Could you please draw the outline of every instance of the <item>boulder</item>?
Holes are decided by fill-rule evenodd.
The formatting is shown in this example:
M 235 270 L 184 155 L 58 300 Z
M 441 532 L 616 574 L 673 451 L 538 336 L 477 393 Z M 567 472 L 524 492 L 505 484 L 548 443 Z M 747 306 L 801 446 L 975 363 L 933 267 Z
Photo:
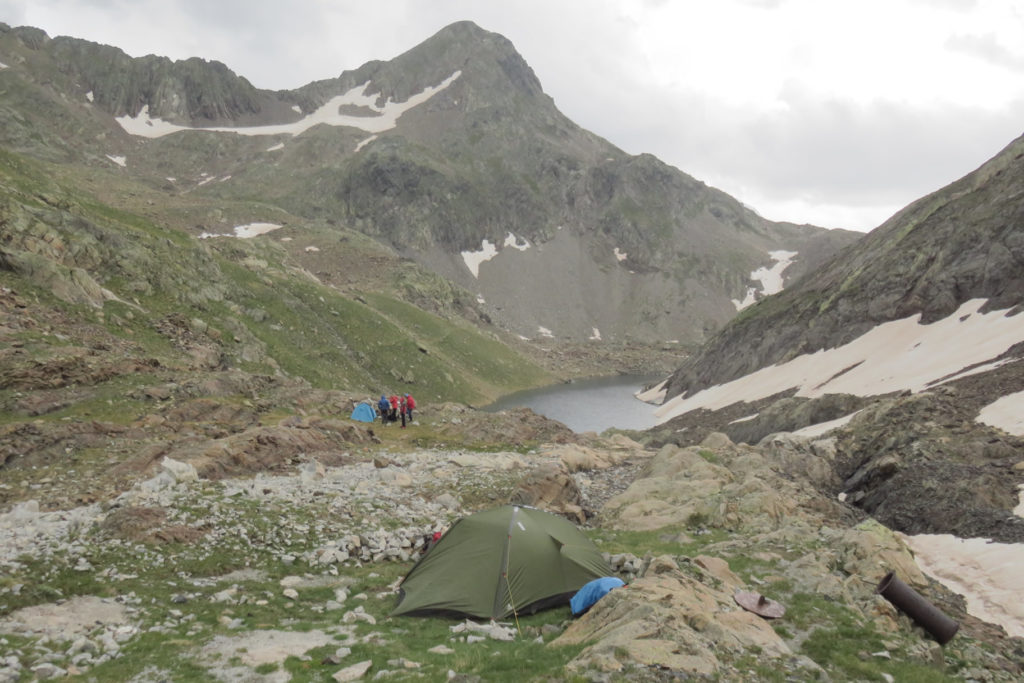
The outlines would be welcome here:
M 342 683 L 349 681 L 353 681 L 361 679 L 369 670 L 372 666 L 372 660 L 366 660 L 345 668 L 337 672 L 332 676 L 333 680 Z
M 520 483 L 517 489 L 509 499 L 510 503 L 535 507 L 566 516 L 580 523 L 586 520 L 581 505 L 581 493 L 575 481 L 562 464 L 545 464 L 531 471 Z
M 778 658 L 791 656 L 789 648 L 763 619 L 739 608 L 732 598 L 732 587 L 715 588 L 683 571 L 673 558 L 662 556 L 653 559 L 645 575 L 627 586 L 608 593 L 551 644 L 555 646 L 590 643 L 567 667 L 569 671 L 579 674 L 593 670 L 614 673 L 634 667 L 657 667 L 696 676 L 714 676 L 721 672 L 717 654 L 727 650 L 731 654 Z M 713 558 L 705 558 L 707 563 L 721 569 Z
M 177 482 L 183 482 L 196 481 L 200 478 L 198 472 L 192 464 L 176 460 L 166 456 L 161 463 L 162 469 L 172 475 Z

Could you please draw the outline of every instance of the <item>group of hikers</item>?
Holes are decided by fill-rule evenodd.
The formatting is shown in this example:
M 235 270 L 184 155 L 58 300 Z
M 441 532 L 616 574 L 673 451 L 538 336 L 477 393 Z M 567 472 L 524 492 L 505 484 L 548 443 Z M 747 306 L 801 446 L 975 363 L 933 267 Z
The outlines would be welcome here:
M 397 422 L 400 418 L 402 428 L 406 427 L 407 420 L 412 423 L 413 417 L 413 412 L 416 407 L 416 403 L 413 397 L 408 393 L 403 396 L 391 395 L 389 398 L 382 394 L 376 406 L 383 424 L 390 422 Z

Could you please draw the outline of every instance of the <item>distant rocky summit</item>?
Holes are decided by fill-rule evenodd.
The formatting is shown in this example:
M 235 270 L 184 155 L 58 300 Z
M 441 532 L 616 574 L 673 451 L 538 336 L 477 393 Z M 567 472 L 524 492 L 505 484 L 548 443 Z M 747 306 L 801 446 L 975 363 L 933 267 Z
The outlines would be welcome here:
M 259 91 L 222 64 L 197 58 L 176 62 L 160 57 L 131 58 L 115 48 L 66 37 L 50 38 L 37 29 L 2 27 L 0 44 L 15 97 L 5 119 L 0 144 L 13 151 L 95 169 L 106 184 L 128 180 L 146 189 L 146 212 L 196 235 L 209 231 L 208 219 L 176 207 L 203 199 L 246 219 L 279 223 L 284 209 L 302 235 L 304 222 L 321 221 L 365 234 L 466 290 L 469 305 L 505 331 L 528 339 L 603 342 L 693 343 L 701 341 L 736 314 L 738 304 L 769 293 L 755 273 L 773 267 L 775 251 L 795 254 L 777 281 L 789 283 L 859 237 L 857 233 L 767 221 L 737 201 L 649 155 L 631 156 L 565 118 L 543 91 L 539 78 L 506 38 L 460 21 L 392 60 L 372 63 L 291 91 Z M 296 252 L 295 259 L 327 281 L 340 274 L 341 231 L 315 252 Z

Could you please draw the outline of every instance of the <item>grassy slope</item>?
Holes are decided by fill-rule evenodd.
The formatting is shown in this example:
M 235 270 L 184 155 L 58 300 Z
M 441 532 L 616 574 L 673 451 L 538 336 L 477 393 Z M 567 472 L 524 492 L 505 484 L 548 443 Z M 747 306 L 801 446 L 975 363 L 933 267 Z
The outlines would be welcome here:
M 52 180 L 61 173 L 74 182 L 75 177 L 7 152 L 0 154 L 0 191 L 7 234 L 0 245 L 15 257 L 4 273 L 4 285 L 32 299 L 34 308 L 59 309 L 67 323 L 90 326 L 130 343 L 133 355 L 156 355 L 170 368 L 187 362 L 173 340 L 155 330 L 156 322 L 172 315 L 202 321 L 201 328 L 211 330 L 204 341 L 216 343 L 229 365 L 254 372 L 273 373 L 277 368 L 316 387 L 376 392 L 385 388 L 414 391 L 436 400 L 484 401 L 497 395 L 549 381 L 544 372 L 497 341 L 466 324 L 453 323 L 382 294 L 369 296 L 370 306 L 320 283 L 294 264 L 285 250 L 272 240 L 198 240 L 139 215 L 118 210 L 77 189 Z M 55 298 L 52 293 L 74 288 L 77 268 L 121 299 L 96 306 Z M 74 341 L 85 332 L 62 331 Z

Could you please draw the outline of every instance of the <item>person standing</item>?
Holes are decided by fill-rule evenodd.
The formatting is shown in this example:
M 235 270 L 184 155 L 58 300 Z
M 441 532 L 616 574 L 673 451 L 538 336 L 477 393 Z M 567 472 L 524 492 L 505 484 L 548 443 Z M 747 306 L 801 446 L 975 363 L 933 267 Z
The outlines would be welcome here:
M 408 392 L 405 396 L 406 405 L 407 409 L 408 419 L 410 423 L 413 421 L 413 412 L 416 406 L 415 400 Z
M 407 404 L 405 396 L 400 398 L 399 410 L 401 417 L 401 427 L 404 428 L 406 427 L 406 420 Z
M 382 424 L 386 424 L 388 420 L 388 415 L 390 408 L 390 403 L 384 394 L 382 394 L 380 400 L 377 405 L 378 410 L 380 414 Z
M 390 403 L 390 421 L 395 422 L 398 418 L 398 405 L 399 403 L 397 395 L 392 395 L 389 397 Z

